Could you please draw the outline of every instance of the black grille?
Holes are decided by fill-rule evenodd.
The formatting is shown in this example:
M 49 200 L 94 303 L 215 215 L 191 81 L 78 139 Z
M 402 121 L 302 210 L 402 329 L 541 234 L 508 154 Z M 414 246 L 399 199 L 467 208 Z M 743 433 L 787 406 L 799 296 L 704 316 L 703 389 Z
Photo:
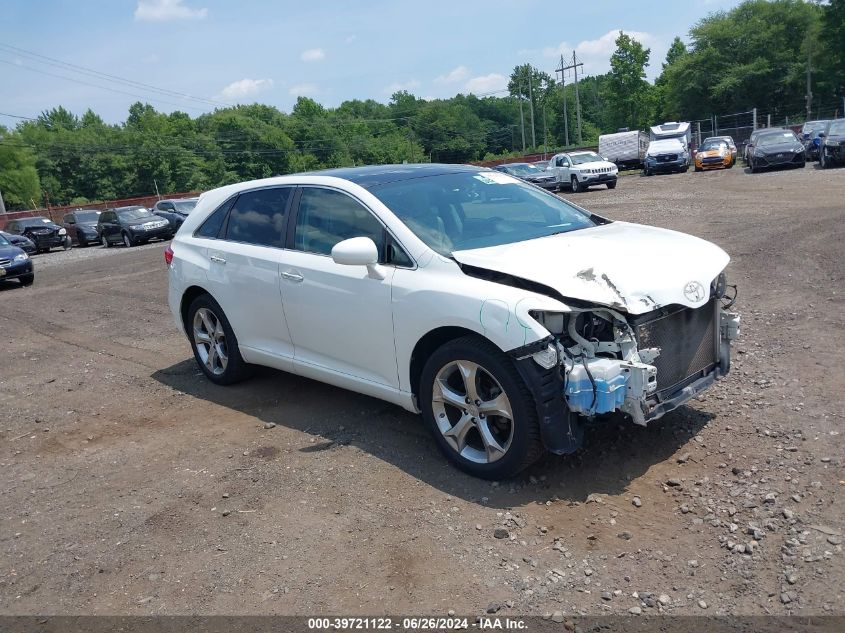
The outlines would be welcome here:
M 657 383 L 658 395 L 662 397 L 670 395 L 698 376 L 713 368 L 718 361 L 716 348 L 717 344 L 716 301 L 712 300 L 699 309 L 681 308 L 665 314 L 643 315 L 634 325 L 639 348 L 659 347 L 661 351 L 653 363 L 657 369 Z

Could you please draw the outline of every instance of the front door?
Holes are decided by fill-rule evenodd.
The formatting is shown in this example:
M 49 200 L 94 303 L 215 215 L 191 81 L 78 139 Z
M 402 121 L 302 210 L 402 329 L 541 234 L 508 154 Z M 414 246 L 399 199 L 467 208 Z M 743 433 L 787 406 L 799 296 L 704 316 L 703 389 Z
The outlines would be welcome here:
M 385 279 L 369 277 L 367 267 L 336 264 L 331 257 L 331 248 L 340 241 L 354 237 L 370 237 L 376 244 L 381 254 L 385 252 L 386 231 L 378 219 L 358 201 L 345 193 L 328 188 L 302 187 L 292 235 L 281 270 L 282 288 L 287 318 L 295 348 L 295 361 L 315 368 L 398 389 L 398 380 L 394 342 L 391 299 L 391 281 L 396 268 L 384 266 Z

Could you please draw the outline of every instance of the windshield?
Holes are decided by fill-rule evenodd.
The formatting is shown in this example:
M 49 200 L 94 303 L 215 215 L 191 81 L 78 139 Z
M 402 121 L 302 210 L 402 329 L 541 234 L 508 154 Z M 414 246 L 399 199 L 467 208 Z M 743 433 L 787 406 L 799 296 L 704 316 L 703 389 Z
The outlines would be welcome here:
M 796 139 L 795 135 L 790 131 L 786 131 L 779 133 L 774 133 L 765 135 L 761 135 L 757 141 L 757 145 L 763 147 L 786 143 L 795 141 Z
M 31 217 L 33 218 L 28 218 L 21 220 L 22 226 L 36 226 L 42 224 L 50 224 L 52 220 L 42 217 Z
M 4 245 L 5 246 L 10 245 L 10 243 L 1 233 L 0 236 L 0 245 Z
M 84 223 L 96 223 L 98 220 L 100 212 L 91 210 L 93 211 L 79 211 L 75 213 L 76 218 L 77 222 Z
M 505 166 L 508 172 L 518 176 L 535 175 L 542 172 L 538 168 L 533 165 L 527 164 L 510 164 Z
M 139 207 L 125 210 L 118 210 L 117 212 L 121 219 L 128 220 L 139 220 L 155 217 L 147 208 Z
M 845 120 L 839 120 L 831 123 L 828 131 L 828 135 L 841 135 L 845 134 Z
M 571 154 L 569 155 L 572 161 L 573 165 L 578 165 L 591 162 L 602 161 L 602 157 L 595 153 L 591 152 L 584 152 L 586 153 Z
M 197 205 L 197 200 L 181 200 L 179 201 L 174 201 L 173 203 L 175 208 L 177 212 L 184 215 L 188 215 Z
M 698 151 L 707 151 L 714 150 L 727 149 L 727 143 L 724 141 L 705 141 L 702 145 Z
M 501 172 L 490 171 L 453 173 L 384 184 L 372 188 L 371 192 L 395 214 L 427 245 L 440 254 L 448 256 L 455 251 L 507 244 L 595 226 L 589 215 L 557 197 Z
M 805 123 L 802 127 L 802 133 L 806 134 L 810 134 L 823 130 L 827 122 L 825 121 L 811 121 Z

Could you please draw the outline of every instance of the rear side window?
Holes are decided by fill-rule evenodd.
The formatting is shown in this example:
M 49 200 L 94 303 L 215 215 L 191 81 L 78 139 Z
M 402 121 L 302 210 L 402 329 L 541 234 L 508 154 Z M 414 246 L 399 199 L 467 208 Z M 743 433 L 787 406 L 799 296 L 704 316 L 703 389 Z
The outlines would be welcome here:
M 366 207 L 351 197 L 343 193 L 328 189 L 305 187 L 302 191 L 296 222 L 294 238 L 294 249 L 329 256 L 334 245 L 343 240 L 355 237 L 369 237 L 376 243 L 380 254 L 384 252 L 385 237 L 385 229 Z
M 293 190 L 290 186 L 252 191 L 239 195 L 230 213 L 226 233 L 226 239 L 246 243 L 264 246 L 283 247 L 287 209 Z
M 201 237 L 213 239 L 218 237 L 228 212 L 232 205 L 233 200 L 229 200 L 212 213 L 202 224 L 195 234 L 196 237 Z

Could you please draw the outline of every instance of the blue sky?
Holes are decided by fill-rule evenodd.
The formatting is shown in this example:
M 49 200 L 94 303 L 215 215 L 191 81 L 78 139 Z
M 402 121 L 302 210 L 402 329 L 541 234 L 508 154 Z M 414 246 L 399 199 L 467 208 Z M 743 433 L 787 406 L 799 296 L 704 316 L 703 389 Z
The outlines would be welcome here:
M 710 12 L 736 6 L 738 0 L 670 1 L 595 0 L 584 2 L 554 2 L 550 0 L 372 0 L 352 2 L 297 2 L 258 0 L 4 0 L 0 46 L 0 76 L 3 86 L 0 112 L 31 117 L 60 104 L 80 114 L 89 107 L 110 122 L 123 121 L 130 103 L 144 99 L 162 111 L 183 110 L 194 116 L 224 104 L 262 102 L 289 112 L 298 95 L 307 95 L 330 107 L 352 98 L 388 101 L 391 93 L 401 88 L 425 98 L 448 97 L 460 92 L 482 94 L 504 89 L 513 66 L 527 61 L 552 74 L 561 52 L 570 57 L 574 46 L 587 74 L 606 73 L 616 33 L 621 29 L 637 37 L 653 51 L 649 78 L 656 76 L 673 36 L 686 37 L 690 25 Z M 211 101 L 203 102 L 77 72 L 67 66 L 32 57 L 29 52 L 133 81 Z M 0 124 L 14 125 L 16 119 L 0 116 Z

